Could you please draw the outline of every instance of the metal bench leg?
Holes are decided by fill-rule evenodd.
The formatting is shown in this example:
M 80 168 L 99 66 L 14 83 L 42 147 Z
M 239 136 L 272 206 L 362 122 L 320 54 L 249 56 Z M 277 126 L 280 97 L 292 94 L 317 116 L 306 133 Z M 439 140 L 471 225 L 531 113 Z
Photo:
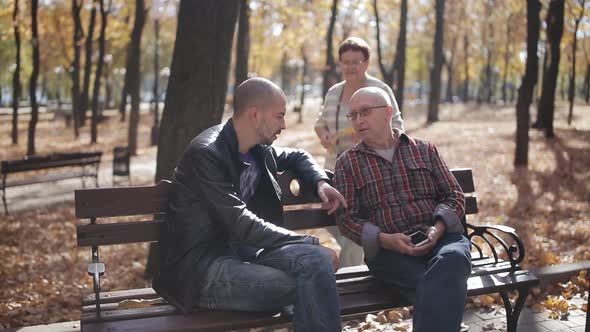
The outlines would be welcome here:
M 518 295 L 514 305 L 511 303 L 507 292 L 501 292 L 500 294 L 503 300 L 504 306 L 506 311 L 507 325 L 507 332 L 516 332 L 517 325 L 520 314 L 525 302 L 529 292 L 529 287 L 523 287 L 517 289 Z
M 95 183 L 97 189 L 99 186 L 98 178 L 99 174 L 99 171 L 100 163 L 98 163 L 96 164 L 95 175 Z
M 82 188 L 84 189 L 86 188 L 86 184 L 84 183 L 86 183 L 85 178 L 86 176 L 85 171 L 84 169 L 84 174 L 82 174 L 81 179 L 82 184 Z
M 105 270 L 105 263 L 99 262 L 98 257 L 98 247 L 93 245 L 92 250 L 92 263 L 88 263 L 88 274 L 93 277 L 93 282 L 95 297 L 95 301 L 96 311 L 97 317 L 100 317 L 101 312 L 100 303 L 100 292 L 101 288 L 100 283 L 100 277 L 104 274 Z
M 8 215 L 7 205 L 6 198 L 6 191 L 5 193 L 6 187 L 6 175 L 4 175 L 2 181 L 2 199 L 5 211 L 5 215 Z
M 5 215 L 8 215 L 7 204 L 6 199 L 5 188 L 3 188 L 2 193 L 2 199 L 5 211 Z

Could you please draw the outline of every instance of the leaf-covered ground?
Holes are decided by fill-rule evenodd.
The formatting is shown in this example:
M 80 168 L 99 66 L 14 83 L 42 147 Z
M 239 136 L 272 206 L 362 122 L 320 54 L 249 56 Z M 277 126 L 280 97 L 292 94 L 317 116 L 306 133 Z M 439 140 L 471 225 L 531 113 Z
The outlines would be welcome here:
M 514 107 L 458 105 L 442 105 L 441 121 L 429 126 L 424 125 L 423 107 L 407 107 L 404 116 L 409 134 L 428 139 L 436 144 L 450 167 L 469 167 L 473 169 L 481 212 L 469 221 L 478 224 L 505 224 L 514 227 L 524 240 L 528 251 L 525 266 L 529 268 L 590 259 L 590 106 L 576 106 L 572 127 L 565 123 L 566 113 L 565 106 L 559 105 L 556 111 L 556 139 L 546 140 L 539 131 L 530 130 L 529 169 L 515 171 L 513 165 L 515 120 Z M 80 297 L 92 292 L 91 279 L 85 272 L 90 256 L 89 249 L 76 249 L 75 226 L 85 221 L 76 220 L 72 200 L 46 206 L 33 203 L 28 209 L 0 217 L 0 256 L 3 260 L 0 278 L 0 328 L 39 324 L 80 319 Z M 88 128 L 83 129 L 80 142 L 73 144 L 72 128 L 65 128 L 62 121 L 54 121 L 52 114 L 42 115 L 37 131 L 38 153 L 91 150 L 105 150 L 102 167 L 108 167 L 113 146 L 125 144 L 127 128 L 113 113 L 99 127 L 99 145 L 89 145 Z M 101 259 L 107 266 L 103 288 L 109 290 L 150 286 L 143 278 L 147 246 L 139 244 L 101 248 Z M 323 161 L 322 149 L 313 132 L 313 109 L 309 106 L 303 124 L 296 124 L 297 114 L 288 115 L 288 127 L 276 143 L 304 148 Z M 153 179 L 156 149 L 148 146 L 152 117 L 146 113 L 142 118 L 139 155 L 132 160 L 134 165 L 143 164 L 152 171 L 134 175 L 133 184 L 150 183 Z M 0 116 L 0 160 L 23 157 L 26 144 L 26 117 L 20 121 L 20 145 L 14 146 L 9 142 L 10 116 Z M 583 293 L 578 286 L 553 287 L 553 298 L 547 298 L 545 292 L 536 291 L 536 304 L 556 312 L 565 307 L 560 300 L 573 292 Z M 472 301 L 470 306 L 491 306 L 499 299 L 492 297 L 483 297 Z M 314 231 L 327 244 L 335 246 L 325 231 Z M 27 196 L 25 188 L 12 190 L 19 190 L 19 195 Z M 386 312 L 385 317 L 396 317 L 400 315 Z M 76 189 L 74 184 L 68 190 Z

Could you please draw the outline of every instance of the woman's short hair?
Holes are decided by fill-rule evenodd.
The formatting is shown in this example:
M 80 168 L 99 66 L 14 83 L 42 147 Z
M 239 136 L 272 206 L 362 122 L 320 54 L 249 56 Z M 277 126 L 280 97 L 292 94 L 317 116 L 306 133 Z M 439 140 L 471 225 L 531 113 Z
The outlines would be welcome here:
M 340 44 L 338 52 L 339 56 L 339 59 L 341 59 L 342 54 L 350 50 L 355 51 L 359 51 L 363 53 L 364 59 L 366 61 L 368 61 L 370 57 L 370 48 L 368 44 L 363 39 L 356 37 L 348 37 Z

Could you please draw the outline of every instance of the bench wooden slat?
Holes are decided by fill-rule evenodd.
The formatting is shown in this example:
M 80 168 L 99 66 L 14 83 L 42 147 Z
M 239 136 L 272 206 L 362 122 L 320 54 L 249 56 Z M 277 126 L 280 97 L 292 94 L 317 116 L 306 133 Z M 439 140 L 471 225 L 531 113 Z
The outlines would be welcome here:
M 171 182 L 163 180 L 155 186 L 143 186 L 116 188 L 104 188 L 76 190 L 76 218 L 82 218 L 124 216 L 162 212 L 166 210 Z M 295 196 L 286 189 L 283 193 L 284 204 L 289 205 L 307 203 L 318 200 L 314 193 L 302 193 L 303 196 Z M 473 191 L 473 182 L 470 177 L 471 169 L 452 170 L 454 175 L 460 179 L 465 192 Z M 476 197 L 468 196 L 466 200 L 466 214 L 477 213 L 477 202 Z M 299 227 L 299 223 L 305 222 L 310 224 L 314 222 L 306 222 L 310 214 L 306 212 L 296 212 L 304 215 L 292 217 L 301 218 L 299 222 L 295 223 L 287 217 L 286 223 L 301 229 L 306 227 Z M 288 172 L 286 179 L 282 175 L 279 179 L 281 183 L 286 182 L 290 175 Z M 333 225 L 325 221 L 318 221 L 324 225 Z M 289 188 L 284 183 L 282 188 Z
M 210 311 L 186 315 L 178 314 L 161 316 L 166 309 L 157 310 L 150 308 L 145 308 L 141 309 L 135 309 L 136 312 L 127 312 L 127 316 L 133 317 L 133 313 L 143 314 L 145 316 L 150 314 L 156 316 L 141 318 L 130 319 L 121 321 L 112 321 L 106 320 L 95 324 L 91 323 L 86 324 L 84 330 L 89 332 L 100 331 L 108 331 L 112 332 L 123 331 L 146 331 L 144 332 L 157 331 L 184 332 L 199 330 L 200 331 L 221 331 L 238 330 L 242 328 L 250 328 L 287 323 L 288 319 L 281 317 L 273 317 L 268 314 L 262 313 L 231 312 L 227 311 Z M 92 315 L 86 314 L 82 314 L 83 318 L 88 318 Z
M 288 229 L 295 230 L 310 229 L 336 225 L 332 216 L 327 215 L 324 211 L 319 211 L 316 209 L 307 209 L 305 210 L 301 210 L 285 211 L 283 215 L 284 222 L 283 227 Z
M 14 187 L 27 185 L 40 183 L 57 181 L 66 179 L 79 178 L 86 175 L 89 176 L 94 176 L 94 174 L 87 173 L 81 170 L 71 170 L 67 172 L 58 173 L 54 174 L 45 174 L 37 176 L 22 178 L 24 179 L 7 180 L 6 184 L 6 188 L 10 187 Z M 0 182 L 0 188 L 3 186 Z
M 159 221 L 139 221 L 135 222 L 123 222 L 104 224 L 99 224 L 77 225 L 77 243 L 79 247 L 98 245 L 108 245 L 157 241 L 164 223 Z
M 168 194 L 171 187 L 170 181 L 163 180 L 154 186 L 144 186 L 109 188 L 83 189 L 75 191 L 75 205 L 77 218 L 94 218 L 121 216 L 126 216 L 157 213 L 163 212 L 167 209 L 168 201 Z
M 159 297 L 151 287 L 145 288 L 104 292 L 100 292 L 100 303 L 106 303 L 119 302 L 126 299 L 151 299 Z M 95 294 L 89 294 L 83 298 L 82 303 L 83 306 L 91 305 L 95 303 Z
M 159 221 L 144 221 L 142 222 L 121 222 L 108 224 L 78 225 L 77 230 L 78 246 L 107 245 L 142 242 L 154 242 L 159 240 L 161 226 Z M 77 202 L 81 197 L 88 203 L 85 209 L 76 210 L 76 215 L 86 213 L 94 216 L 99 210 L 102 217 L 120 215 L 111 213 L 106 209 L 101 210 L 97 205 L 103 203 L 125 211 L 125 215 L 137 214 L 147 208 L 125 203 L 127 202 L 118 195 L 105 197 L 89 202 L 85 200 L 94 196 L 97 190 L 110 192 L 111 188 L 99 188 L 97 189 L 90 189 L 76 190 L 76 206 L 83 204 Z M 284 222 L 283 227 L 293 230 L 299 230 L 335 226 L 334 218 L 325 213 L 319 214 L 317 210 L 294 210 L 284 212 Z M 152 199 L 160 206 L 152 208 L 150 213 L 158 213 L 165 210 L 167 203 L 148 194 L 144 195 L 146 200 Z M 475 197 L 466 197 L 466 213 L 472 214 L 478 212 Z M 132 194 L 136 195 L 140 192 L 133 190 Z
M 452 174 L 454 175 L 462 189 L 464 193 L 469 194 L 475 192 L 475 188 L 472 171 L 470 168 L 455 168 L 451 170 Z
M 80 153 L 65 153 L 41 156 L 33 156 L 18 160 L 8 160 L 2 161 L 0 170 L 2 174 L 5 174 L 35 170 L 51 168 L 67 166 L 81 166 L 99 163 L 102 155 L 101 151 L 96 152 Z
M 115 190 L 111 188 L 104 188 L 76 190 L 76 212 L 77 216 L 85 214 L 87 219 L 100 213 L 100 217 L 122 215 L 106 208 L 101 210 L 100 206 L 111 207 L 127 215 L 142 213 L 157 213 L 165 211 L 167 203 L 160 198 L 160 193 L 154 192 L 153 187 L 141 187 L 119 188 Z M 159 221 L 144 221 L 142 222 L 121 222 L 108 224 L 82 225 L 77 225 L 78 241 L 78 246 L 106 245 L 143 242 L 151 242 L 159 240 L 160 228 Z M 284 228 L 295 230 L 318 228 L 335 225 L 333 218 L 325 213 L 318 214 L 317 210 L 308 209 L 287 211 L 284 214 Z M 152 212 L 145 212 L 148 208 L 126 202 L 125 195 L 118 190 L 124 190 L 134 197 L 140 197 L 143 202 L 151 201 L 158 205 L 148 209 Z M 466 212 L 470 214 L 477 213 L 476 197 L 466 197 Z M 97 196 L 99 192 L 109 193 L 107 196 Z
M 280 187 L 283 188 L 283 204 L 288 205 L 306 204 L 312 202 L 320 202 L 320 201 L 316 193 L 301 184 L 293 186 L 291 186 L 291 182 L 297 178 L 293 172 L 287 171 L 282 174 L 279 178 Z M 475 193 L 475 188 L 471 169 L 467 168 L 457 168 L 451 170 L 465 194 Z M 285 190 L 286 188 L 292 189 L 297 188 L 300 190 L 294 193 L 290 190 Z M 333 175 L 328 172 L 329 177 Z

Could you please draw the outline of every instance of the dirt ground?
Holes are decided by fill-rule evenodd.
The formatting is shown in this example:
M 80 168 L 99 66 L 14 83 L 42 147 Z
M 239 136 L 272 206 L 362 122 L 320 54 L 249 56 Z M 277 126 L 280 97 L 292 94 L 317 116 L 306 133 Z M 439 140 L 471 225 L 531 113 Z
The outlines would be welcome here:
M 407 132 L 411 135 L 428 139 L 436 144 L 450 168 L 468 167 L 473 169 L 480 213 L 469 221 L 476 224 L 505 224 L 515 228 L 524 240 L 528 251 L 525 266 L 529 268 L 590 259 L 590 106 L 582 105 L 575 106 L 573 124 L 568 127 L 565 103 L 557 105 L 555 125 L 556 139 L 547 140 L 536 130 L 530 131 L 529 169 L 515 171 L 513 164 L 515 121 L 515 106 L 478 106 L 474 104 L 441 105 L 440 122 L 425 126 L 424 106 L 407 106 L 404 112 Z M 0 256 L 4 257 L 0 277 L 0 328 L 13 327 L 80 319 L 80 297 L 92 292 L 91 278 L 85 272 L 90 256 L 90 250 L 76 248 L 75 226 L 86 221 L 76 220 L 71 192 L 79 186 L 79 181 L 59 187 L 53 183 L 20 188 L 8 189 L 9 203 L 22 203 L 24 207 L 6 216 L 0 216 Z M 79 140 L 74 140 L 72 128 L 66 128 L 62 119 L 54 119 L 53 114 L 43 114 L 37 128 L 37 153 L 98 150 L 104 151 L 101 167 L 107 179 L 101 179 L 101 185 L 111 185 L 108 176 L 113 146 L 126 145 L 127 124 L 120 122 L 117 114 L 108 112 L 106 119 L 99 127 L 99 144 L 90 146 L 88 128 L 83 129 Z M 146 244 L 103 247 L 100 258 L 108 266 L 102 289 L 109 290 L 150 286 L 143 278 L 146 254 Z M 318 101 L 307 106 L 303 124 L 296 124 L 297 114 L 288 114 L 287 127 L 276 144 L 305 148 L 323 163 L 323 150 L 312 129 Z M 152 119 L 151 114 L 143 113 L 141 120 L 138 156 L 132 158 L 132 184 L 146 184 L 154 181 L 156 148 L 148 146 Z M 19 124 L 20 144 L 15 146 L 10 143 L 10 116 L 0 114 L 0 160 L 21 158 L 26 150 L 27 117 L 23 115 Z M 63 198 L 26 203 L 29 196 L 41 195 L 48 189 L 62 190 Z M 313 231 L 328 245 L 337 246 L 325 232 Z

